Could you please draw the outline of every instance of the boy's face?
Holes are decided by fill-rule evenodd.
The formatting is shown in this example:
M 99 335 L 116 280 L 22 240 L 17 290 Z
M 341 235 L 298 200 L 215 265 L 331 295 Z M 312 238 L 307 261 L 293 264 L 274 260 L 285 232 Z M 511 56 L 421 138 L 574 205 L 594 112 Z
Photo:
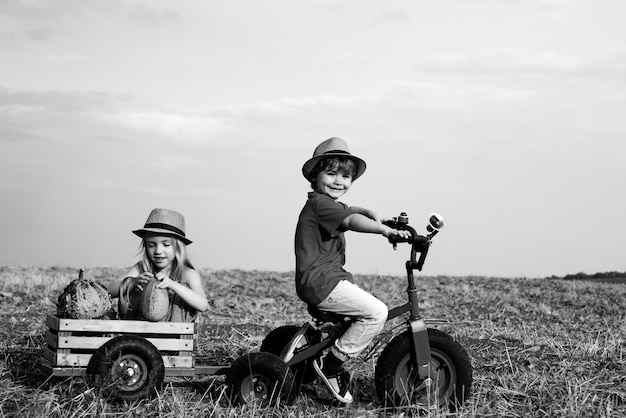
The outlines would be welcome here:
M 342 171 L 338 171 L 333 168 L 329 168 L 319 173 L 317 176 L 315 184 L 315 191 L 328 196 L 335 200 L 336 200 L 345 194 L 351 186 L 352 182 L 352 176 L 348 173 Z

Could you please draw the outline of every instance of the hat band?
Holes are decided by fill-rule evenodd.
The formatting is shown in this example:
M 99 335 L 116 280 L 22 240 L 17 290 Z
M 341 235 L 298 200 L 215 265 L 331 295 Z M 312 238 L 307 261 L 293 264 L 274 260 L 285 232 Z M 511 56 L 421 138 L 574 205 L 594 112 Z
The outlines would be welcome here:
M 148 223 L 146 224 L 145 224 L 144 228 L 151 228 L 164 229 L 175 233 L 184 237 L 185 237 L 185 235 L 184 231 L 180 230 L 181 229 L 175 227 L 168 224 L 160 223 Z
M 330 150 L 323 153 L 322 154 L 322 155 L 327 154 L 334 154 L 336 153 L 341 154 L 352 155 L 349 152 L 341 150 Z

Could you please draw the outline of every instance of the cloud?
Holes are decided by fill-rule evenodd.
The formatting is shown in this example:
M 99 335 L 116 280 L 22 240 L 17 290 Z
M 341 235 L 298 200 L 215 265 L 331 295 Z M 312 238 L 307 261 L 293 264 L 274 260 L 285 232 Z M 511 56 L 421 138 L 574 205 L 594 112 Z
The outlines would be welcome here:
M 180 21 L 180 15 L 176 10 L 158 8 L 151 5 L 126 2 L 118 0 L 57 0 L 53 1 L 45 0 L 13 0 L 0 2 L 0 24 L 4 29 L 0 37 L 6 41 L 26 40 L 40 42 L 47 41 L 68 33 L 75 33 L 104 20 L 110 20 L 106 24 L 112 27 L 116 20 L 127 20 L 135 24 L 167 24 Z
M 91 61 L 92 58 L 88 55 L 82 54 L 48 54 L 41 57 L 42 60 L 55 64 L 63 64 L 61 65 L 70 64 L 76 64 Z
M 288 107 L 295 105 L 288 100 L 276 103 L 264 102 L 248 105 L 219 107 L 206 110 L 193 108 L 172 109 L 165 106 L 139 104 L 132 95 L 116 94 L 97 91 L 46 91 L 10 90 L 0 87 L 0 124 L 13 129 L 13 136 L 20 132 L 22 137 L 37 137 L 36 133 L 43 130 L 61 132 L 66 136 L 73 136 L 72 132 L 80 132 L 81 129 L 92 138 L 107 138 L 106 132 L 118 138 L 126 132 L 127 136 L 136 137 L 133 133 L 156 135 L 162 139 L 185 140 L 193 142 L 203 141 L 221 132 L 231 130 L 238 120 L 257 114 L 282 114 L 288 111 Z
M 229 125 L 209 115 L 202 115 L 166 112 L 134 111 L 128 111 L 113 114 L 103 115 L 103 120 L 109 121 L 139 131 L 150 132 L 176 138 L 181 140 L 196 141 L 202 141 L 212 137 L 217 133 L 221 131 L 231 129 Z
M 24 36 L 29 39 L 35 41 L 44 41 L 48 39 L 55 31 L 49 28 L 45 28 L 41 28 L 29 29 L 24 31 Z
M 118 0 L 92 0 L 88 1 L 76 0 L 57 0 L 53 1 L 45 0 L 14 0 L 0 2 L 0 16 L 8 16 L 14 19 L 22 20 L 31 22 L 50 23 L 50 22 L 57 23 L 64 20 L 74 19 L 80 17 L 85 17 L 89 15 L 101 15 L 104 13 L 110 13 L 121 8 L 124 4 Z
M 37 141 L 42 140 L 41 136 L 36 134 L 19 129 L 15 129 L 4 127 L 0 127 L 0 143 L 5 142 L 14 142 L 33 141 Z
M 566 54 L 548 51 L 531 51 L 519 49 L 502 49 L 500 50 L 486 50 L 463 54 L 446 54 L 431 56 L 416 63 L 414 67 L 419 70 L 432 73 L 466 75 L 490 75 L 544 77 L 563 76 L 604 78 L 609 77 L 626 77 L 626 50 L 614 50 L 599 52 L 592 56 L 585 56 Z
M 405 11 L 399 10 L 383 10 L 380 14 L 376 20 L 376 22 L 389 23 L 405 23 L 410 21 L 409 15 Z
M 171 10 L 163 10 L 138 4 L 134 6 L 131 10 L 127 12 L 129 17 L 133 22 L 138 23 L 156 24 L 165 23 L 174 23 L 180 21 L 180 16 L 178 12 Z
M 112 133 L 110 128 L 105 126 L 98 122 L 95 116 L 99 114 L 110 113 L 130 105 L 130 96 L 110 94 L 101 92 L 60 91 L 30 91 L 10 90 L 0 87 L 0 125 L 4 129 L 0 134 L 0 140 L 4 141 L 13 140 L 43 140 L 81 138 L 88 138 L 92 135 L 102 135 L 107 132 Z
M 570 0 L 535 0 L 539 7 L 539 11 L 550 12 L 560 11 L 569 7 L 573 4 Z
M 540 74 L 560 72 L 571 72 L 581 68 L 583 62 L 579 57 L 549 52 L 533 52 L 517 49 L 508 49 L 506 50 L 490 50 L 478 51 L 466 54 L 447 54 L 432 56 L 422 61 L 417 65 L 420 69 L 433 72 L 447 73 L 480 74 L 498 73 L 505 74 Z
M 375 96 L 367 95 L 346 96 L 334 95 L 320 95 L 318 96 L 296 97 L 286 97 L 271 101 L 266 101 L 225 106 L 219 109 L 215 109 L 216 113 L 227 113 L 233 116 L 241 116 L 253 114 L 278 115 L 293 114 L 306 109 L 321 107 L 344 108 L 352 106 L 365 101 L 369 101 Z
M 22 109 L 22 111 L 38 111 L 45 110 L 49 112 L 83 112 L 94 109 L 109 109 L 117 107 L 122 103 L 127 103 L 131 100 L 131 95 L 114 94 L 95 91 L 52 91 L 11 90 L 0 87 L 0 111 L 9 111 L 13 109 Z
M 117 0 L 91 0 L 87 1 L 81 0 L 12 0 L 0 2 L 0 15 L 10 16 L 14 18 L 45 21 L 50 19 L 61 20 L 90 16 L 100 16 L 104 13 L 113 15 L 120 14 L 126 15 L 136 21 L 148 21 L 152 23 L 172 20 L 177 18 L 178 13 L 168 10 L 164 11 L 158 8 L 136 3 Z
M 0 88 L 0 123 L 5 129 L 1 136 L 0 140 L 7 140 L 11 138 L 33 139 L 42 137 L 87 138 L 110 141 L 117 141 L 121 138 L 143 138 L 147 136 L 164 140 L 195 142 L 202 142 L 213 137 L 218 133 L 233 129 L 231 122 L 247 112 L 235 112 L 231 109 L 200 110 L 196 109 L 171 109 L 161 106 L 138 104 L 132 96 L 93 91 L 16 91 Z M 272 112 L 273 105 L 266 103 L 260 105 L 254 111 Z
M 219 134 L 231 133 L 231 137 L 236 138 L 235 132 L 243 132 L 268 129 L 277 124 L 288 126 L 308 118 L 307 113 L 312 110 L 323 113 L 325 109 L 345 109 L 364 100 L 360 97 L 326 96 L 297 98 L 285 98 L 277 100 L 202 108 L 169 107 L 156 104 L 139 103 L 134 96 L 96 91 L 49 91 L 11 90 L 0 87 L 0 126 L 4 127 L 0 140 L 31 139 L 43 138 L 88 139 L 109 142 L 130 141 L 136 142 L 146 138 L 154 140 L 194 143 L 204 143 Z

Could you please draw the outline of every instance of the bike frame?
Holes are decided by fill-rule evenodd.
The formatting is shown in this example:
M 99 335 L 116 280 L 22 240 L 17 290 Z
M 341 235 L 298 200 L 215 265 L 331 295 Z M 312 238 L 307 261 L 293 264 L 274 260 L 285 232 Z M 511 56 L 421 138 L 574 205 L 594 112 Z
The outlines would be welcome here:
M 396 250 L 397 243 L 406 242 L 411 244 L 411 251 L 410 258 L 406 263 L 406 269 L 408 286 L 406 290 L 408 301 L 403 305 L 388 310 L 387 322 L 409 311 L 408 330 L 412 336 L 413 348 L 413 355 L 411 359 L 420 379 L 426 383 L 430 376 L 431 353 L 426 322 L 421 316 L 419 310 L 419 304 L 414 277 L 414 270 L 421 271 L 430 246 L 432 237 L 438 233 L 439 227 L 428 227 L 430 233 L 426 236 L 418 235 L 414 228 L 405 223 L 395 220 L 388 224 L 391 228 L 406 230 L 411 233 L 411 238 L 405 238 L 390 237 L 389 240 Z M 287 366 L 293 366 L 303 361 L 317 356 L 325 349 L 332 345 L 338 336 L 330 334 L 327 338 L 295 354 L 286 361 Z M 299 330 L 288 346 L 296 345 L 298 338 L 303 336 L 311 325 L 308 321 Z M 347 327 L 351 322 L 347 321 L 342 325 Z M 431 226 L 435 221 L 431 219 Z M 441 220 L 441 227 L 444 222 Z M 416 254 L 420 254 L 419 259 Z

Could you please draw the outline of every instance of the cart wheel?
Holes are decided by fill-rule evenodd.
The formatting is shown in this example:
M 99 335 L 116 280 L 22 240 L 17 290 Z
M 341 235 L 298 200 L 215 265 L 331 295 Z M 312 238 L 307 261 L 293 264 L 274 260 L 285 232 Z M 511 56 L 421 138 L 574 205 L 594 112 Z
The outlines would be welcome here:
M 234 405 L 253 404 L 264 407 L 280 402 L 288 405 L 292 403 L 297 393 L 293 373 L 279 357 L 270 353 L 262 352 L 255 352 L 244 355 L 235 361 L 227 372 L 225 381 L 229 398 Z
M 259 351 L 272 353 L 280 358 L 283 353 L 283 351 L 301 327 L 291 325 L 279 327 L 271 331 L 264 339 Z M 294 374 L 297 385 L 312 383 L 317 378 L 317 374 L 313 366 L 313 358 L 311 358 L 292 366 L 291 369 Z M 305 336 L 307 343 L 307 347 L 313 344 L 320 342 L 319 334 L 310 327 L 306 332 Z
M 453 411 L 469 396 L 472 382 L 472 366 L 468 355 L 462 346 L 447 333 L 434 329 L 428 329 L 428 333 L 431 352 L 431 375 L 432 381 L 429 386 L 420 381 L 417 371 L 413 369 L 411 360 L 413 348 L 410 334 L 406 332 L 392 339 L 382 352 L 377 362 L 375 370 L 375 381 L 378 397 L 384 406 L 398 407 L 417 406 L 425 409 L 436 408 L 447 408 Z
M 96 351 L 90 360 L 87 367 L 87 375 L 93 386 L 100 389 L 105 397 L 117 402 L 149 398 L 160 388 L 164 378 L 164 365 L 163 360 L 159 352 L 152 343 L 141 337 L 127 335 L 115 337 L 107 342 Z

